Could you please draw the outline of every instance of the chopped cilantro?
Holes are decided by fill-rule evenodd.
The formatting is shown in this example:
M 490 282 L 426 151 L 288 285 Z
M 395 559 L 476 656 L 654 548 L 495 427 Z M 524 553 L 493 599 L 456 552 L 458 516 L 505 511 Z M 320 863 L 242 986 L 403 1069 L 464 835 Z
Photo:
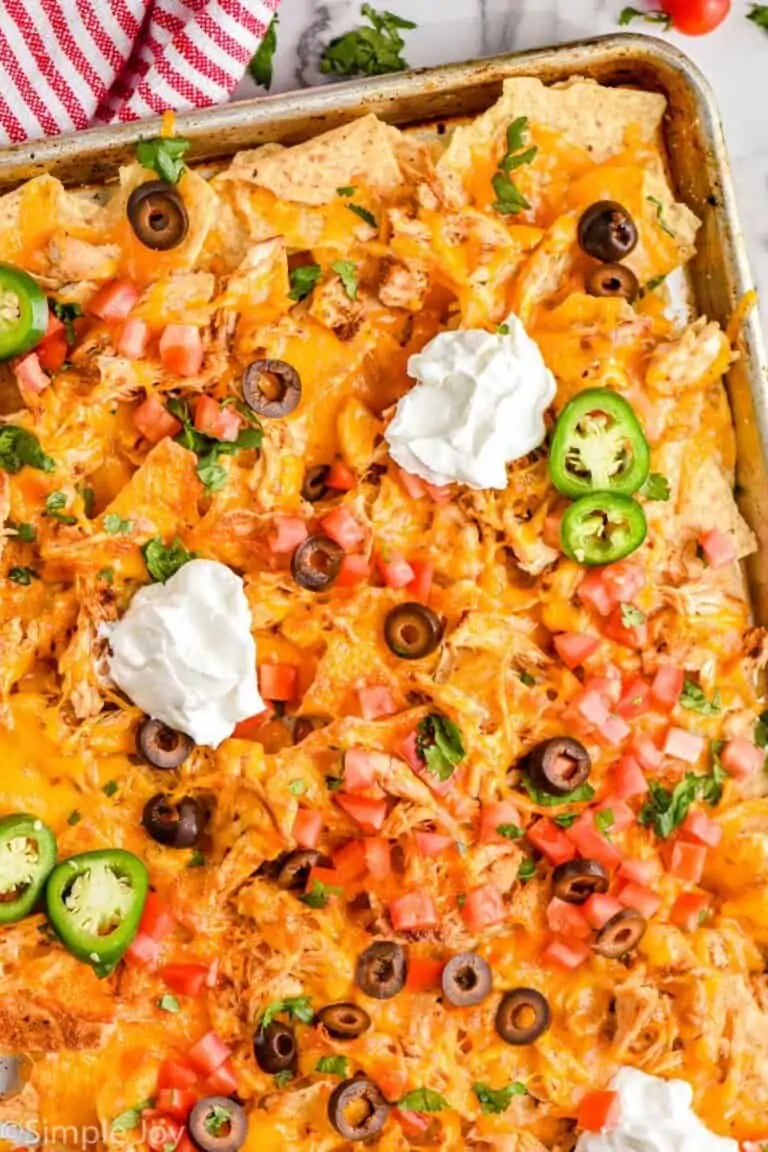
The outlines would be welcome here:
M 622 603 L 620 606 L 620 617 L 622 625 L 626 628 L 639 626 L 646 622 L 646 617 L 643 612 L 632 604 Z
M 607 808 L 596 812 L 594 816 L 594 822 L 597 829 L 605 836 L 615 823 L 614 813 L 611 809 Z
M 768 32 L 768 5 L 758 4 L 752 4 L 751 11 L 747 14 L 747 18 Z M 763 1146 L 768 1150 L 768 1144 Z
M 536 866 L 534 860 L 530 858 L 525 858 L 521 863 L 518 872 L 518 879 L 522 882 L 526 882 L 531 879 L 532 879 L 536 872 Z
M 273 76 L 273 62 L 277 44 L 277 34 L 278 16 L 274 16 L 269 25 L 262 41 L 248 66 L 248 71 L 256 83 L 268 90 L 271 88 Z
M 500 335 L 509 335 L 511 330 L 509 324 L 505 323 L 501 323 L 496 326 L 496 333 Z
M 412 1111 L 424 1113 L 435 1113 L 450 1107 L 447 1101 L 440 1093 L 425 1087 L 421 1087 L 406 1094 L 397 1104 L 398 1109 L 405 1111 Z
M 561 827 L 568 828 L 572 826 L 578 818 L 578 813 L 564 813 L 559 815 L 555 815 L 553 818 L 554 823 Z
M 133 1107 L 126 1110 L 117 1116 L 111 1123 L 111 1132 L 120 1132 L 131 1131 L 140 1127 L 142 1120 L 142 1113 L 146 1110 L 154 1107 L 155 1102 L 154 1099 L 147 1099 Z
M 354 262 L 346 260 L 338 260 L 331 263 L 332 270 L 338 274 L 348 297 L 352 300 L 356 300 L 358 296 L 358 291 L 357 268 Z
M 653 277 L 646 282 L 641 291 L 641 295 L 654 291 L 658 288 L 665 282 L 667 277 L 666 274 L 660 274 Z
M 205 1113 L 204 1126 L 208 1134 L 216 1138 L 221 1136 L 230 1126 L 232 1121 L 232 1113 L 228 1108 L 218 1103 L 213 1103 Z
M 502 824 L 496 827 L 496 832 L 503 837 L 510 840 L 516 840 L 522 838 L 524 834 L 524 829 L 513 823 Z
M 719 748 L 713 744 L 712 748 L 713 770 L 711 774 L 700 776 L 690 773 L 670 791 L 655 781 L 649 779 L 650 799 L 643 804 L 638 817 L 640 823 L 645 826 L 651 826 L 660 838 L 667 839 L 685 820 L 694 801 L 700 797 L 712 806 L 718 803 L 722 794 L 722 785 L 727 776 L 719 761 Z
M 289 272 L 290 291 L 288 295 L 291 300 L 299 302 L 311 294 L 321 275 L 321 266 L 316 263 L 309 263 L 298 266 Z
M 332 40 L 325 49 L 320 60 L 320 69 L 323 73 L 338 76 L 380 75 L 404 70 L 409 66 L 402 53 L 406 43 L 400 34 L 401 30 L 410 30 L 416 27 L 415 23 L 387 11 L 377 12 L 369 3 L 362 3 L 361 15 L 370 21 L 370 27 L 364 25 Z
M 535 803 L 542 806 L 559 806 L 571 803 L 579 803 L 591 800 L 595 794 L 594 788 L 588 784 L 584 784 L 577 788 L 567 795 L 563 796 L 553 796 L 537 788 L 526 772 L 521 779 L 521 785 Z
M 66 505 L 67 499 L 66 495 L 63 491 L 57 490 L 50 493 L 46 498 L 44 515 L 67 525 L 73 525 L 77 523 L 77 518 L 61 511 Z
M 55 463 L 52 458 L 46 455 L 42 449 L 36 436 L 22 427 L 8 424 L 0 428 L 0 469 L 12 474 L 18 473 L 24 465 L 49 473 L 55 469 Z
M 203 867 L 206 863 L 206 858 L 202 851 L 195 849 L 190 853 L 190 858 L 187 864 L 187 867 Z
M 303 779 L 297 778 L 289 782 L 289 790 L 293 795 L 297 797 L 302 795 L 306 792 L 307 788 L 306 782 Z
M 277 1088 L 283 1088 L 288 1083 L 294 1079 L 294 1072 L 290 1069 L 284 1069 L 273 1076 L 274 1083 Z
M 529 202 L 509 176 L 510 172 L 523 165 L 531 163 L 535 159 L 538 150 L 536 146 L 524 148 L 528 121 L 527 117 L 519 117 L 510 123 L 507 129 L 507 149 L 498 166 L 498 170 L 492 179 L 492 184 L 497 200 L 492 204 L 493 209 L 503 215 L 515 215 L 530 207 Z
M 142 553 L 149 573 L 154 581 L 164 583 L 184 566 L 188 562 L 196 557 L 195 553 L 189 552 L 178 537 L 174 537 L 172 543 L 166 546 L 159 537 L 154 537 L 142 546 Z
M 112 535 L 121 534 L 127 534 L 131 532 L 133 527 L 133 521 L 122 518 L 118 513 L 109 513 L 104 517 L 103 524 L 104 528 L 107 533 Z
M 180 1012 L 180 1005 L 176 996 L 169 994 L 164 994 L 158 1001 L 158 1007 L 162 1010 L 174 1014 Z
M 110 798 L 116 794 L 119 788 L 119 783 L 115 780 L 110 780 L 101 788 L 104 795 Z
M 315 1067 L 315 1071 L 338 1076 L 345 1079 L 348 1075 L 348 1061 L 346 1056 L 340 1055 L 334 1056 L 325 1056 L 320 1058 Z
M 521 671 L 518 675 L 519 680 L 527 687 L 531 687 L 536 684 L 536 680 L 531 674 L 526 671 Z
M 114 581 L 114 570 L 110 567 L 101 568 L 97 573 L 97 578 L 103 581 L 106 585 L 111 586 Z
M 274 1001 L 267 1006 L 261 1018 L 259 1026 L 262 1031 L 279 1015 L 285 1013 L 291 1018 L 306 1024 L 311 1024 L 315 1016 L 311 1004 L 311 998 L 305 995 L 303 996 L 290 997 Z
M 17 536 L 19 540 L 25 543 L 31 543 L 35 542 L 37 538 L 37 534 L 35 526 L 31 523 L 27 522 L 22 522 L 14 525 Z
M 77 303 L 63 303 L 49 297 L 48 301 L 51 312 L 61 321 L 64 327 L 66 341 L 68 346 L 72 346 L 76 341 L 76 336 L 73 320 L 84 315 L 81 305 Z
M 357 190 L 357 186 L 351 185 L 346 186 L 341 186 L 336 189 L 337 194 L 341 197 L 351 197 Z
M 187 401 L 172 397 L 168 402 L 168 410 L 183 424 L 182 431 L 176 436 L 176 440 L 198 456 L 197 475 L 209 491 L 219 491 L 226 482 L 226 470 L 217 462 L 221 456 L 235 454 L 242 450 L 260 448 L 263 436 L 263 430 L 253 414 L 238 407 L 238 411 L 251 421 L 251 426 L 241 428 L 235 441 L 222 441 L 196 430 Z
M 70 814 L 67 820 L 68 825 L 72 826 L 76 826 L 81 820 L 81 814 L 79 810 L 75 809 Z
M 182 138 L 176 137 L 159 137 L 138 142 L 136 150 L 136 155 L 139 162 L 144 168 L 154 171 L 163 180 L 171 184 L 177 184 L 186 168 L 183 158 L 190 147 L 190 142 Z
M 442 781 L 448 780 L 453 774 L 456 767 L 465 756 L 465 750 L 460 729 L 452 720 L 440 713 L 433 713 L 420 722 L 417 729 L 416 747 L 418 755 L 424 762 L 428 770 Z
M 517 1096 L 526 1094 L 527 1090 L 521 1082 L 516 1081 L 500 1089 L 493 1089 L 487 1084 L 480 1082 L 476 1082 L 472 1085 L 472 1089 L 479 1102 L 482 1112 L 489 1114 L 502 1114 L 507 1110 L 513 1098 Z
M 342 894 L 343 889 L 338 886 L 326 884 L 315 878 L 312 882 L 311 888 L 300 897 L 301 902 L 314 909 L 322 909 L 327 907 L 331 896 Z
M 38 574 L 33 568 L 24 566 L 13 566 L 8 573 L 8 579 L 17 584 L 23 586 L 27 586 L 31 585 L 33 579 L 39 578 Z
M 641 19 L 648 23 L 650 23 L 662 25 L 662 30 L 667 31 L 671 29 L 672 25 L 672 17 L 664 11 L 658 10 L 643 11 L 627 5 L 621 12 L 619 16 L 618 22 L 620 26 L 627 26 L 637 19 Z
M 719 715 L 721 711 L 721 701 L 719 691 L 715 690 L 711 702 L 706 696 L 702 688 L 686 676 L 679 701 L 680 705 L 688 710 L 697 712 L 703 715 L 710 716 Z
M 768 710 L 761 713 L 755 723 L 754 734 L 754 741 L 757 746 L 763 749 L 768 749 Z
M 670 487 L 669 482 L 666 477 L 659 473 L 650 473 L 640 490 L 641 495 L 650 501 L 668 501 L 670 497 Z
M 373 228 L 378 228 L 378 224 L 375 217 L 368 209 L 356 204 L 347 204 L 346 206 L 348 209 Z

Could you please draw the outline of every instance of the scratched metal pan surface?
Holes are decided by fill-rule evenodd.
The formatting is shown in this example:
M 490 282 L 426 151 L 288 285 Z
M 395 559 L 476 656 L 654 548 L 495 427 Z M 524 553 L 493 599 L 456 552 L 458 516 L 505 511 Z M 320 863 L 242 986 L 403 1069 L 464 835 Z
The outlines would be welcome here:
M 191 159 L 202 161 L 222 159 L 236 151 L 268 142 L 295 143 L 370 111 L 399 126 L 425 125 L 483 111 L 495 101 L 507 76 L 534 75 L 546 82 L 557 82 L 579 74 L 612 86 L 635 86 L 663 93 L 669 102 L 664 131 L 671 177 L 677 191 L 703 221 L 696 258 L 690 269 L 697 310 L 726 326 L 743 294 L 753 287 L 742 230 L 739 223 L 722 126 L 711 89 L 695 65 L 677 49 L 656 38 L 624 34 L 551 48 L 340 84 L 178 115 L 177 132 L 192 141 Z M 739 358 L 729 374 L 728 385 L 737 435 L 739 503 L 759 539 L 759 550 L 747 565 L 756 620 L 768 625 L 768 365 L 757 315 L 753 310 L 738 335 Z M 100 184 L 114 179 L 118 165 L 132 157 L 137 139 L 158 133 L 160 121 L 100 128 L 41 142 L 0 150 L 0 190 L 9 188 L 45 170 L 71 184 Z

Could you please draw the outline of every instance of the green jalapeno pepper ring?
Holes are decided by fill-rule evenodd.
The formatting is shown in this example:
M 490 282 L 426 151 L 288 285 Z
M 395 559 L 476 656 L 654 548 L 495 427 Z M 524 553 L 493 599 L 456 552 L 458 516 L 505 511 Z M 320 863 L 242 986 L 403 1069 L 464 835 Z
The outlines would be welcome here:
M 622 396 L 608 388 L 592 388 L 581 392 L 569 401 L 558 419 L 552 439 L 549 457 L 550 474 L 554 485 L 562 494 L 575 499 L 595 491 L 605 491 L 630 496 L 638 490 L 646 480 L 650 467 L 650 450 L 641 426 L 632 408 Z
M 10 264 L 0 263 L 0 362 L 23 354 L 39 344 L 48 327 L 49 313 L 47 298 L 35 280 L 24 271 Z
M 109 975 L 133 941 L 138 929 L 148 890 L 148 872 L 142 861 L 131 853 L 117 848 L 89 852 L 71 857 L 61 862 L 50 875 L 46 890 L 46 903 L 49 920 L 66 948 L 79 959 L 91 965 L 99 977 Z
M 57 847 L 54 834 L 48 826 L 33 815 L 23 813 L 10 815 L 0 819 L 0 924 L 14 923 L 32 912 L 56 863 Z
M 581 564 L 593 566 L 609 564 L 624 558 L 641 546 L 647 533 L 647 524 L 644 511 L 639 503 L 629 497 L 611 492 L 599 491 L 583 497 L 569 506 L 563 515 L 561 526 L 561 544 L 566 554 Z

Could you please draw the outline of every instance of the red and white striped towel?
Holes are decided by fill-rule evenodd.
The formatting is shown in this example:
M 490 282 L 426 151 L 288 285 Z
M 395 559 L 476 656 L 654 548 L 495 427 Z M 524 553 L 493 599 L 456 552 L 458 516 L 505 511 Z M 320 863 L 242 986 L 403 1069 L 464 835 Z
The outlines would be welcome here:
M 279 6 L 278 0 L 0 0 L 0 143 L 12 143 L 86 127 L 95 122 L 131 121 L 172 109 L 198 108 L 226 101 L 235 88 Z

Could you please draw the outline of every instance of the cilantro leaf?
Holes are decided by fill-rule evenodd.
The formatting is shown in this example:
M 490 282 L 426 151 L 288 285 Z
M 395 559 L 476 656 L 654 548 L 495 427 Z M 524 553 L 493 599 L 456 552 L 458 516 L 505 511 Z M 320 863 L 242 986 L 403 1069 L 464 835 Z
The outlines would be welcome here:
M 24 428 L 9 424 L 0 427 L 0 469 L 11 474 L 18 473 L 24 465 L 49 473 L 55 470 L 55 462 L 42 449 L 36 436 Z
M 640 490 L 641 495 L 650 501 L 668 501 L 670 497 L 670 487 L 669 482 L 666 477 L 659 473 L 650 473 Z
M 127 534 L 131 532 L 133 527 L 133 521 L 124 519 L 118 513 L 109 513 L 104 517 L 103 524 L 104 528 L 107 533 L 112 535 L 121 534 Z
M 348 1075 L 348 1062 L 347 1057 L 340 1055 L 334 1056 L 325 1056 L 320 1058 L 315 1067 L 315 1071 L 338 1076 L 345 1079 Z
M 452 720 L 440 713 L 432 713 L 420 722 L 417 729 L 416 749 L 419 756 L 424 762 L 428 770 L 442 781 L 448 780 L 453 774 L 457 765 L 461 762 L 466 753 L 463 745 L 461 731 Z
M 597 829 L 605 836 L 615 823 L 614 812 L 608 808 L 595 812 L 594 823 Z
M 66 505 L 67 499 L 66 495 L 63 491 L 57 490 L 48 494 L 46 498 L 44 515 L 67 525 L 72 525 L 77 524 L 77 518 L 61 511 Z
M 304 996 L 290 997 L 274 1001 L 268 1005 L 261 1018 L 259 1026 L 263 1031 L 279 1014 L 286 1013 L 292 1018 L 306 1024 L 312 1023 L 315 1015 L 311 1005 L 311 998 L 305 994 Z
M 501 323 L 497 325 L 495 330 L 497 334 L 502 335 L 509 335 L 511 330 L 508 323 Z M 526 673 L 521 674 L 521 679 L 524 674 Z
M 317 879 L 314 879 L 310 889 L 302 895 L 299 899 L 308 906 L 314 909 L 321 909 L 326 908 L 332 895 L 341 895 L 343 891 L 341 887 L 333 885 L 327 885 Z
M 524 837 L 524 830 L 513 822 L 506 824 L 502 824 L 496 827 L 496 832 L 503 837 L 510 840 L 516 840 Z
M 81 814 L 79 810 L 75 809 L 70 814 L 67 820 L 68 825 L 72 826 L 76 826 L 80 822 L 82 818 Z
M 375 217 L 368 209 L 356 204 L 348 204 L 344 206 L 356 215 L 370 226 L 374 228 L 378 228 L 378 224 Z
M 492 185 L 497 198 L 492 206 L 494 210 L 503 215 L 515 215 L 531 206 L 529 202 L 509 176 L 509 172 L 533 161 L 539 151 L 536 146 L 524 148 L 528 122 L 527 117 L 519 117 L 508 125 L 506 134 L 507 146 L 506 152 L 499 162 L 497 172 L 492 179 Z
M 533 878 L 536 873 L 536 866 L 534 860 L 530 858 L 527 858 L 522 861 L 518 870 L 518 878 L 521 882 L 525 882 Z
M 308 263 L 292 269 L 289 273 L 290 290 L 288 295 L 291 300 L 298 302 L 310 295 L 321 276 L 321 266 L 316 263 Z
M 764 750 L 768 748 L 768 710 L 761 713 L 755 723 L 754 734 L 754 741 L 756 745 Z
M 554 796 L 539 789 L 533 782 L 528 774 L 524 773 L 520 784 L 534 802 L 542 806 L 559 806 L 571 803 L 579 803 L 591 800 L 595 794 L 594 788 L 586 783 L 577 788 L 567 795 L 563 796 Z
M 646 616 L 642 611 L 633 605 L 628 603 L 622 603 L 620 606 L 620 617 L 622 625 L 627 628 L 639 626 L 646 622 Z
M 711 702 L 706 696 L 702 688 L 686 676 L 679 701 L 680 705 L 688 710 L 697 712 L 703 715 L 712 716 L 720 714 L 721 710 L 721 701 L 719 691 L 715 690 Z
M 110 567 L 106 567 L 99 570 L 96 575 L 98 579 L 102 580 L 106 585 L 111 586 L 114 581 L 114 569 Z
M 672 18 L 667 13 L 660 10 L 642 11 L 630 6 L 626 6 L 621 12 L 618 20 L 619 26 L 627 26 L 633 21 L 637 19 L 641 19 L 648 23 L 658 24 L 662 25 L 662 30 L 667 31 L 671 29 L 672 25 Z
M 196 554 L 188 551 L 178 537 L 174 537 L 171 544 L 165 545 L 160 537 L 155 537 L 143 544 L 142 553 L 149 573 L 154 581 L 164 583 L 189 561 L 196 558 Z
M 476 1082 L 472 1085 L 472 1089 L 477 1098 L 483 1113 L 492 1114 L 502 1114 L 507 1110 L 513 1098 L 517 1096 L 526 1094 L 527 1090 L 521 1082 L 516 1081 L 500 1089 L 493 1089 L 487 1084 L 480 1082 Z
M 751 11 L 747 14 L 747 18 L 768 32 L 768 5 L 758 4 L 752 4 Z M 766 1144 L 765 1148 L 768 1148 L 768 1144 Z
M 650 292 L 654 291 L 664 283 L 667 278 L 666 274 L 660 274 L 649 279 L 641 289 L 640 293 L 641 297 Z
M 517 675 L 522 684 L 527 687 L 533 687 L 536 683 L 536 679 L 531 674 L 526 671 L 522 671 Z
M 435 1113 L 450 1107 L 447 1100 L 437 1092 L 425 1087 L 421 1087 L 408 1093 L 398 1102 L 397 1106 L 400 1110 L 427 1113 Z
M 8 579 L 17 584 L 23 586 L 27 586 L 31 585 L 33 579 L 39 578 L 38 574 L 32 567 L 16 566 L 10 569 L 8 573 Z
M 283 1088 L 288 1083 L 294 1079 L 294 1072 L 290 1069 L 284 1069 L 274 1075 L 273 1079 L 274 1083 L 277 1088 Z
M 15 528 L 17 534 L 17 538 L 22 542 L 27 543 L 31 543 L 35 542 L 37 538 L 37 534 L 35 526 L 31 523 L 27 522 L 21 522 L 15 524 L 9 523 L 9 527 Z
M 140 1127 L 142 1120 L 142 1113 L 146 1110 L 154 1107 L 155 1102 L 154 1099 L 147 1099 L 133 1107 L 126 1110 L 117 1116 L 111 1123 L 111 1132 L 118 1132 L 131 1131 Z
M 331 263 L 332 270 L 338 274 L 348 297 L 352 300 L 356 300 L 358 296 L 357 268 L 354 262 L 345 260 L 338 260 Z
M 206 865 L 206 858 L 202 851 L 198 849 L 194 849 L 190 854 L 190 858 L 187 864 L 187 867 L 201 867 Z
M 138 142 L 136 150 L 137 159 L 144 168 L 154 171 L 163 180 L 171 184 L 177 184 L 186 168 L 183 157 L 190 147 L 190 142 L 182 138 L 176 137 L 160 137 Z
M 652 827 L 659 838 L 666 839 L 685 821 L 692 803 L 700 797 L 713 807 L 718 803 L 722 795 L 722 788 L 727 776 L 719 760 L 719 745 L 712 743 L 712 772 L 707 775 L 686 774 L 685 778 L 677 784 L 671 792 L 655 781 L 649 779 L 650 799 L 643 804 L 638 816 L 639 822 L 646 827 Z
M 647 196 L 646 199 L 655 206 L 657 221 L 662 230 L 672 237 L 676 238 L 676 233 L 666 222 L 663 217 L 664 207 L 658 199 L 652 196 Z
M 83 310 L 80 304 L 76 303 L 67 303 L 61 302 L 49 297 L 48 301 L 51 312 L 61 321 L 64 326 L 67 345 L 70 346 L 74 345 L 76 341 L 76 335 L 73 322 L 76 318 L 83 316 Z
M 351 185 L 339 186 L 336 190 L 338 196 L 345 197 L 349 197 L 355 194 L 357 190 L 357 186 Z
M 238 408 L 239 412 L 251 421 L 252 426 L 241 428 L 235 441 L 222 441 L 199 431 L 194 427 L 194 423 L 187 401 L 172 397 L 167 404 L 168 409 L 182 424 L 182 430 L 175 438 L 178 443 L 198 455 L 197 476 L 210 492 L 219 491 L 225 485 L 227 476 L 226 471 L 218 461 L 221 456 L 233 455 L 242 450 L 259 448 L 263 438 L 263 431 L 258 421 L 250 411 L 246 412 L 237 404 L 236 398 L 232 397 L 232 401 Z
M 268 90 L 271 88 L 273 77 L 273 64 L 274 56 L 277 45 L 277 34 L 278 16 L 274 16 L 268 27 L 264 37 L 255 54 L 248 65 L 248 71 L 256 83 Z
M 219 1137 L 230 1125 L 232 1121 L 232 1114 L 229 1109 L 215 1102 L 205 1113 L 204 1126 L 209 1135 L 215 1137 Z
M 563 828 L 568 828 L 572 826 L 578 818 L 578 813 L 563 813 L 565 814 L 555 815 L 553 818 L 554 823 Z
M 209 492 L 216 492 L 221 490 L 226 486 L 227 476 L 227 471 L 217 460 L 217 453 L 214 451 L 207 455 L 199 458 L 196 468 L 196 474 Z
M 180 1005 L 177 997 L 171 994 L 164 994 L 158 1001 L 158 1007 L 162 1010 L 174 1014 L 180 1012 Z
M 119 783 L 115 780 L 110 780 L 101 788 L 104 795 L 110 798 L 116 794 L 119 788 Z
M 361 6 L 361 14 L 370 21 L 371 28 L 364 25 L 332 40 L 325 49 L 320 61 L 320 71 L 337 76 L 380 75 L 404 70 L 409 66 L 401 53 L 406 45 L 399 31 L 413 29 L 417 24 L 387 11 L 377 12 L 368 2 Z
M 293 780 L 289 783 L 289 790 L 291 794 L 297 797 L 302 795 L 306 792 L 307 788 L 306 782 L 302 779 L 298 778 Z

